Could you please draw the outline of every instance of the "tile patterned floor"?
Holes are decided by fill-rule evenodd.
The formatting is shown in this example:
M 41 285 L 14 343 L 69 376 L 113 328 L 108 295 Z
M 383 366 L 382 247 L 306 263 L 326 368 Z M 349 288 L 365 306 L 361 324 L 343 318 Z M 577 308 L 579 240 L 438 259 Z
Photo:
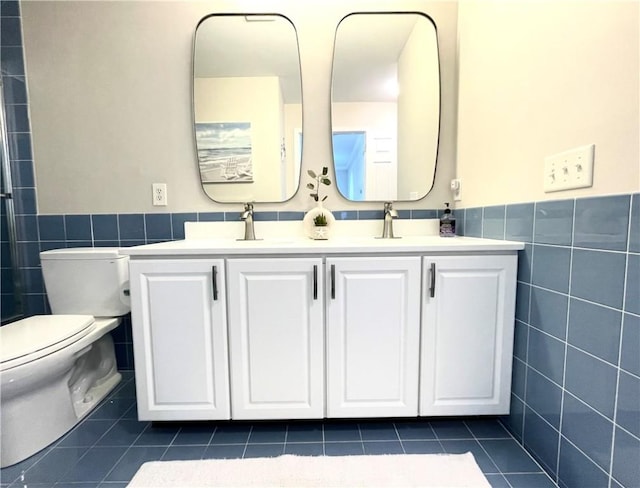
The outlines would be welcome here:
M 543 488 L 556 486 L 496 419 L 422 419 L 256 422 L 151 423 L 137 421 L 134 380 L 131 373 L 124 373 L 124 379 L 115 391 L 86 419 L 64 437 L 41 452 L 17 465 L 0 470 L 0 486 L 14 488 L 124 488 L 143 462 L 154 460 L 165 460 L 277 456 L 283 454 L 314 455 L 357 455 L 472 452 L 493 488 Z

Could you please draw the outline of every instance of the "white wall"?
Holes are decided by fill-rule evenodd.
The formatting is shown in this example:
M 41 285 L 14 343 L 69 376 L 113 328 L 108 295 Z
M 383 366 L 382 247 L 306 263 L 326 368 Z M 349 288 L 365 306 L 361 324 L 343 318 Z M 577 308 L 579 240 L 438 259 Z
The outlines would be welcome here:
M 342 16 L 354 11 L 421 11 L 430 15 L 438 25 L 443 81 L 443 116 L 436 187 L 426 199 L 412 204 L 397 204 L 397 208 L 434 208 L 449 198 L 448 183 L 453 176 L 455 151 L 455 55 L 457 3 L 448 1 L 410 0 L 339 0 L 313 1 L 260 0 L 176 1 L 28 1 L 21 4 L 38 196 L 39 213 L 187 212 L 241 209 L 240 205 L 220 205 L 208 200 L 200 186 L 192 128 L 192 43 L 196 23 L 209 13 L 281 13 L 289 17 L 296 27 L 300 45 L 304 106 L 303 188 L 307 168 L 318 169 L 330 162 L 330 72 L 335 29 Z M 284 204 L 256 205 L 257 210 L 306 210 L 314 204 L 304 190 Z M 326 204 L 327 208 L 380 208 L 380 203 L 357 204 L 344 201 L 333 184 Z M 151 186 L 153 182 L 167 182 L 169 207 L 151 207 Z
M 457 172 L 462 181 L 462 207 L 631 192 L 640 190 L 639 59 L 639 1 L 615 1 L 462 0 L 459 5 L 459 94 Z M 543 193 L 543 157 L 591 143 L 596 144 L 593 188 L 551 193 Z

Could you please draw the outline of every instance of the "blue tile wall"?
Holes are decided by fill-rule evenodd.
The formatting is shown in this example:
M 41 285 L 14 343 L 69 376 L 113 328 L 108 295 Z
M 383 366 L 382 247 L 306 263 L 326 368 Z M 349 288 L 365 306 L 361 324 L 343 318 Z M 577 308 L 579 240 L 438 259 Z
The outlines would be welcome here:
M 2 80 L 8 149 L 8 159 L 12 176 L 12 188 L 19 256 L 18 264 L 21 269 L 17 279 L 33 289 L 39 289 L 37 254 L 38 231 L 35 217 L 37 213 L 34 171 L 31 150 L 30 128 L 23 56 L 19 1 L 3 0 L 0 4 L 0 75 Z M 16 296 L 12 280 L 3 279 L 2 294 L 3 317 L 7 306 L 14 307 L 16 298 L 20 303 L 20 298 Z M 22 297 L 22 309 L 42 310 L 41 295 Z M 10 264 L 4 258 L 9 256 L 6 230 L 2 233 L 3 278 L 10 273 Z M 22 310 L 15 308 L 15 312 L 19 314 Z M 6 217 L 3 210 L 3 222 Z
M 571 488 L 594 487 L 640 488 L 640 298 L 640 193 L 505 205 L 505 235 L 507 239 L 525 242 L 525 248 L 519 255 L 511 414 L 502 420 L 525 448 L 535 456 L 561 487 Z M 464 235 L 499 238 L 500 207 L 465 209 Z

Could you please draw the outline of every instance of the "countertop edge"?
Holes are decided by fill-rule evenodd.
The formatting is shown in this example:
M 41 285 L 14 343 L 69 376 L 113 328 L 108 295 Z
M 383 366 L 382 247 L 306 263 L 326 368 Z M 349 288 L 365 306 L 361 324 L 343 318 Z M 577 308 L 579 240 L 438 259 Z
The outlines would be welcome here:
M 450 238 L 430 237 L 412 237 L 403 241 L 399 239 L 391 241 L 383 240 L 377 242 L 372 239 L 332 239 L 324 241 L 297 239 L 289 241 L 257 241 L 235 242 L 232 246 L 213 240 L 182 240 L 120 248 L 120 254 L 127 255 L 133 258 L 140 257 L 183 257 L 208 255 L 215 256 L 251 255 L 324 254 L 402 254 L 417 253 L 421 254 L 438 253 L 489 252 L 513 252 L 524 249 L 524 242 L 461 237 Z

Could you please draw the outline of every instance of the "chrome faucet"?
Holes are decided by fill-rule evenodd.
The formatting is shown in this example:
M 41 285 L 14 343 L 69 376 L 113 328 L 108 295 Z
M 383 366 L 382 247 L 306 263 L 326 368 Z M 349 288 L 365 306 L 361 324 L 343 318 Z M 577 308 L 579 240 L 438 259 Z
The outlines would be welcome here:
M 383 232 L 381 238 L 394 238 L 393 227 L 393 219 L 398 217 L 397 211 L 392 208 L 392 202 L 384 202 L 384 221 Z
M 252 203 L 244 203 L 244 210 L 239 219 L 244 221 L 245 225 L 244 237 L 243 240 L 256 240 L 254 228 L 254 224 L 253 215 L 254 212 Z

